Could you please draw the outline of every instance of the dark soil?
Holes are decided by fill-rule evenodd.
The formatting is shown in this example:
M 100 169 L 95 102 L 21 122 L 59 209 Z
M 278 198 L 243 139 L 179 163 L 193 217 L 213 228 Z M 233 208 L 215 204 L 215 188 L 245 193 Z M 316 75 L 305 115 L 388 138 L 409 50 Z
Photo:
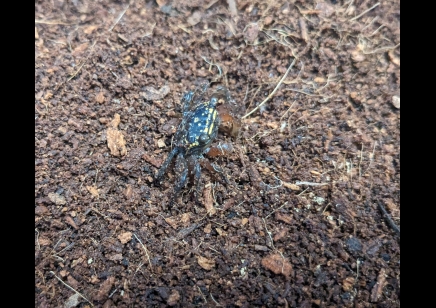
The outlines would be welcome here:
M 399 307 L 400 301 L 400 1 L 287 1 L 199 0 L 111 1 L 54 0 L 35 2 L 35 305 L 39 307 L 217 307 Z M 154 185 L 153 178 L 169 151 L 180 117 L 182 95 L 205 81 L 213 82 L 208 95 L 219 85 L 227 86 L 234 100 L 234 115 L 243 124 L 233 137 L 220 132 L 213 145 L 233 149 L 222 156 L 204 158 L 200 185 L 199 204 L 195 202 L 192 181 L 185 188 L 173 207 L 168 206 L 178 174 L 170 167 L 160 187 Z M 260 105 L 271 94 L 294 59 L 295 64 L 272 97 Z M 223 173 L 206 170 L 207 160 Z

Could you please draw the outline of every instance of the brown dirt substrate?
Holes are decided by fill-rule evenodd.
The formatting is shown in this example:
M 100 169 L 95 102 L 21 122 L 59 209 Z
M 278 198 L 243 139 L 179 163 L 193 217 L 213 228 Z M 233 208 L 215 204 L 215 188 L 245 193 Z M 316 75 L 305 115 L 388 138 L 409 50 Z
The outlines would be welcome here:
M 400 1 L 185 1 L 131 1 L 55 1 L 35 2 L 35 306 L 40 307 L 235 307 L 400 307 L 400 213 Z M 228 87 L 235 103 L 232 107 L 242 124 L 236 138 L 220 133 L 213 145 L 226 145 L 233 150 L 222 157 L 205 158 L 223 173 L 202 169 L 199 203 L 195 202 L 191 180 L 173 207 L 168 206 L 177 176 L 171 166 L 159 188 L 153 184 L 153 177 L 171 149 L 172 138 L 180 120 L 180 97 L 205 80 L 214 82 L 208 94 L 219 84 Z M 271 94 L 294 59 L 295 64 L 272 97 L 253 113 L 245 117 Z

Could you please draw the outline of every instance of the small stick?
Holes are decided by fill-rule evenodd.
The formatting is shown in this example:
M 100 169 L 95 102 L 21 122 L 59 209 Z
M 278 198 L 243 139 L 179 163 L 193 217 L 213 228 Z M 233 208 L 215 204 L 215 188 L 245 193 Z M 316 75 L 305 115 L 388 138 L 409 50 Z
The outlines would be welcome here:
M 113 25 L 111 27 L 108 31 L 111 32 L 113 29 L 121 19 L 126 12 L 130 5 L 130 2 L 126 7 L 120 14 Z
M 90 50 L 89 54 L 88 55 L 78 69 L 75 73 L 68 78 L 66 82 L 68 82 L 78 74 L 78 73 L 82 68 L 89 58 L 92 53 L 94 47 L 97 41 L 94 41 L 94 42 L 91 47 Z
M 360 14 L 349 20 L 352 21 L 353 21 L 359 18 L 373 9 L 379 5 L 380 5 L 380 2 L 377 3 L 373 6 Z
M 69 289 L 73 291 L 84 299 L 92 306 L 94 306 L 90 301 L 79 292 L 67 284 L 52 271 L 49 272 L 54 275 L 56 279 L 57 279 L 63 284 L 69 288 Z
M 283 205 L 278 208 L 274 210 L 269 214 L 264 218 L 267 218 L 275 212 L 280 209 L 284 207 L 288 202 L 286 201 Z
M 138 241 L 139 241 L 142 246 L 144 250 L 150 266 L 150 269 L 152 269 L 152 266 L 151 261 L 149 256 L 148 251 L 146 247 L 142 242 L 136 235 L 137 234 L 133 234 Z
M 395 223 L 387 212 L 383 205 L 379 202 L 377 202 L 378 206 L 390 227 L 399 235 L 400 235 L 400 229 Z
M 242 117 L 241 119 L 243 119 L 247 117 L 257 110 L 258 109 L 270 99 L 272 98 L 272 97 L 278 89 L 283 82 L 284 80 L 287 76 L 289 72 L 292 68 L 296 61 L 296 59 L 295 57 L 293 61 L 283 76 L 278 83 L 275 88 L 268 96 L 265 100 L 250 112 Z
M 308 182 L 304 182 L 296 181 L 295 185 L 296 184 L 297 185 L 301 185 L 316 186 L 320 186 L 329 185 L 329 183 L 320 183 Z

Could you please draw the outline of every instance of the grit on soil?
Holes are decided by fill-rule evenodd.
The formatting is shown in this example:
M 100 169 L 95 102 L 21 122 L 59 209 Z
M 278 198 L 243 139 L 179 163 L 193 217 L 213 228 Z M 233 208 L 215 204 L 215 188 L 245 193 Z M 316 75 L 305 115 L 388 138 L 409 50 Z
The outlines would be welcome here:
M 114 1 L 53 0 L 35 2 L 35 307 L 254 307 L 400 307 L 400 1 L 351 0 L 299 1 L 198 0 Z M 180 176 L 171 165 L 159 187 L 153 183 L 154 176 L 171 149 L 173 137 L 181 120 L 181 96 L 205 81 L 211 82 L 208 97 L 218 85 L 228 87 L 233 100 L 229 104 L 235 119 L 242 125 L 231 134 L 220 131 L 213 145 L 229 149 L 224 155 L 203 158 L 198 204 L 195 200 L 191 178 L 173 206 L 169 206 L 174 184 Z

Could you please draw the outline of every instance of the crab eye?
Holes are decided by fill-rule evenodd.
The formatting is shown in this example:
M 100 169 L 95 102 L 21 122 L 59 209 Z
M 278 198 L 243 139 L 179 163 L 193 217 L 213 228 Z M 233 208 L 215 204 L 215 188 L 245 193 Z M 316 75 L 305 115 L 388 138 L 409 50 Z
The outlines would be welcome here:
M 204 144 L 208 142 L 209 140 L 209 136 L 207 134 L 203 133 L 199 136 L 199 139 L 198 139 L 200 143 Z

